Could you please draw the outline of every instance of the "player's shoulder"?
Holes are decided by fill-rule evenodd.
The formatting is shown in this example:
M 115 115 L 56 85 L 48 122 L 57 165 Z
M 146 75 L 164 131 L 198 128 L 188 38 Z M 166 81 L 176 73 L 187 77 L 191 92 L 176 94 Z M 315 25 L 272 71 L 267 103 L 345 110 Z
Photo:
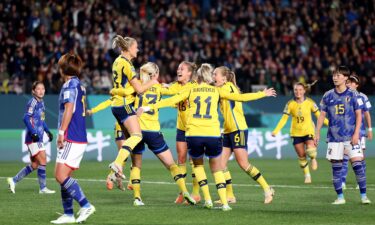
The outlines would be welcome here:
M 334 93 L 334 89 L 333 89 L 326 91 L 323 96 L 323 99 L 331 97 L 335 92 Z
M 27 103 L 27 106 L 35 107 L 36 106 L 38 102 L 35 98 L 36 97 L 33 97 L 29 99 Z
M 309 97 L 306 97 L 306 102 L 310 104 L 315 104 L 315 101 Z
M 289 100 L 288 100 L 286 104 L 286 106 L 291 106 L 296 103 L 295 99 L 293 98 Z
M 368 100 L 368 96 L 362 92 L 359 92 L 359 96 L 365 100 Z
M 63 88 L 66 89 L 71 89 L 75 88 L 80 85 L 80 80 L 76 77 L 74 77 L 70 79 L 63 84 Z

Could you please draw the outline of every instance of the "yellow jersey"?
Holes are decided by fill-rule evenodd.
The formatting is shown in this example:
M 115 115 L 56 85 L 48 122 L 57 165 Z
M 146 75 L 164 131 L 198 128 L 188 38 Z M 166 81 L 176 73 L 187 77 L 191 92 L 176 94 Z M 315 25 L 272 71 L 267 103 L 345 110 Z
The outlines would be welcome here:
M 244 114 L 242 104 L 242 102 L 235 101 L 223 99 L 221 97 L 220 102 L 220 109 L 224 119 L 224 122 L 223 126 L 224 130 L 223 133 L 225 134 L 233 132 L 239 130 L 247 130 L 248 128 Z M 240 93 L 237 87 L 231 82 L 227 82 L 221 87 L 220 88 L 231 93 L 234 93 L 238 94 Z
M 292 119 L 290 131 L 290 136 L 295 137 L 301 137 L 309 135 L 314 136 L 315 130 L 315 125 L 312 119 L 311 113 L 314 113 L 317 118 L 320 114 L 319 108 L 313 100 L 309 98 L 305 98 L 304 102 L 299 103 L 293 99 L 287 102 L 283 112 L 284 114 L 280 120 L 278 124 L 272 133 L 277 134 L 285 125 L 288 119 L 289 115 L 291 115 Z M 327 124 L 327 120 L 323 123 Z
M 136 72 L 134 67 L 131 61 L 120 55 L 121 56 L 117 57 L 113 64 L 112 68 L 113 76 L 114 88 L 118 88 L 125 89 L 126 92 L 130 93 L 134 93 L 135 91 L 129 81 L 130 81 L 136 77 Z M 121 106 L 128 105 L 134 102 L 135 98 L 134 95 L 130 94 L 125 96 L 115 95 L 113 96 L 112 107 L 117 107 Z
M 264 92 L 241 94 L 235 93 L 231 93 L 225 90 L 205 83 L 197 84 L 190 89 L 179 93 L 171 98 L 161 100 L 154 105 L 150 105 L 151 110 L 166 107 L 173 107 L 176 103 L 187 100 L 189 105 L 187 109 L 186 136 L 205 137 L 220 137 L 220 123 L 218 117 L 218 104 L 220 99 L 225 99 L 237 101 L 246 101 L 255 100 L 266 96 Z
M 177 103 L 177 111 L 178 109 L 177 115 L 176 128 L 183 131 L 186 131 L 186 124 L 188 115 L 187 111 L 189 107 L 189 101 L 185 100 L 182 101 Z M 174 95 L 180 92 L 182 92 L 188 90 L 198 84 L 194 81 L 190 81 L 183 85 L 181 83 L 177 82 L 172 83 L 170 87 L 164 88 L 163 89 L 163 95 Z

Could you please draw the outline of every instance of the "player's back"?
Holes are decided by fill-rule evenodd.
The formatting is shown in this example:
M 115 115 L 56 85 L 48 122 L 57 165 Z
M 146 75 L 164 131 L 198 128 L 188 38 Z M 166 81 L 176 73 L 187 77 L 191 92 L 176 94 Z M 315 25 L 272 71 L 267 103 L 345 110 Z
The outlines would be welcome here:
M 122 88 L 126 89 L 126 91 L 132 90 L 133 94 L 135 92 L 133 87 L 132 86 L 129 81 L 135 78 L 136 74 L 135 69 L 133 65 L 129 60 L 122 56 L 118 56 L 120 57 L 117 57 L 113 64 L 112 69 L 112 73 L 114 85 L 114 88 Z M 128 105 L 133 103 L 135 99 L 136 98 L 132 95 L 128 95 L 124 97 L 119 95 L 115 95 L 114 97 L 113 95 L 112 107 L 120 107 L 124 105 Z
M 242 102 L 235 101 L 223 99 L 221 99 L 220 102 L 220 108 L 222 115 L 223 113 L 224 121 L 223 127 L 224 129 L 224 134 L 236 131 L 237 130 L 247 130 L 247 125 L 243 110 Z M 229 92 L 239 94 L 240 92 L 236 86 L 231 82 L 227 82 L 221 87 L 220 88 Z
M 161 100 L 161 85 L 159 84 L 155 84 L 157 85 L 154 85 L 145 92 L 142 94 L 136 96 L 135 104 L 135 108 L 138 108 L 142 106 L 147 106 L 150 104 L 154 104 Z M 160 124 L 158 119 L 160 118 L 158 116 L 159 110 L 157 109 L 142 114 L 138 119 L 140 123 L 141 129 L 144 131 L 160 131 Z
M 76 77 L 71 78 L 71 79 L 64 83 L 59 96 L 59 116 L 58 127 L 60 127 L 62 118 L 65 108 L 66 103 L 73 103 L 73 114 L 71 120 L 67 129 L 65 132 L 65 136 L 66 140 L 73 142 L 80 143 L 87 143 L 86 125 L 85 121 L 86 99 L 86 92 L 85 88 L 81 85 L 80 80 Z
M 190 91 L 190 94 L 188 98 L 190 107 L 189 107 L 187 123 L 186 136 L 220 137 L 220 123 L 218 119 L 218 113 L 219 93 L 216 87 L 205 83 L 195 85 Z

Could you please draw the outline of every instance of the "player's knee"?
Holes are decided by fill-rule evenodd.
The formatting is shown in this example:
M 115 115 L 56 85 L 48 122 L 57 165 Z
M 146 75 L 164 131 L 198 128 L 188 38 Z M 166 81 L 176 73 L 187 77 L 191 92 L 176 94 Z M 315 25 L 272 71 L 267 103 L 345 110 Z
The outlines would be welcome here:
M 306 151 L 307 155 L 311 158 L 313 159 L 316 158 L 317 154 L 317 148 L 315 147 L 308 147 Z
M 305 157 L 301 157 L 300 159 L 299 157 L 299 161 L 298 159 L 300 167 L 303 168 L 307 167 L 308 165 L 308 163 Z

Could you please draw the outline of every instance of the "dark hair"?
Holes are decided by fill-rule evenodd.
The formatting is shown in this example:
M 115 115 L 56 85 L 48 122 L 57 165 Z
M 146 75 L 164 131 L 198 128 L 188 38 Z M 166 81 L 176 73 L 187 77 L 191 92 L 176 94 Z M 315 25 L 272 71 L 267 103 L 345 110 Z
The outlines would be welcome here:
M 80 73 L 82 66 L 83 63 L 81 59 L 77 54 L 73 53 L 66 53 L 59 59 L 58 64 L 61 69 L 63 74 L 69 76 L 78 76 Z
M 349 78 L 348 80 L 351 82 L 353 82 L 357 84 L 358 85 L 360 85 L 360 79 L 358 75 L 354 73 L 352 73 Z
M 42 84 L 44 87 L 44 83 L 41 81 L 35 81 L 34 83 L 33 81 L 32 88 L 33 92 L 39 84 Z
M 350 71 L 348 67 L 346 66 L 338 66 L 333 72 L 333 74 L 339 73 L 345 75 L 343 76 L 349 77 L 350 75 Z

